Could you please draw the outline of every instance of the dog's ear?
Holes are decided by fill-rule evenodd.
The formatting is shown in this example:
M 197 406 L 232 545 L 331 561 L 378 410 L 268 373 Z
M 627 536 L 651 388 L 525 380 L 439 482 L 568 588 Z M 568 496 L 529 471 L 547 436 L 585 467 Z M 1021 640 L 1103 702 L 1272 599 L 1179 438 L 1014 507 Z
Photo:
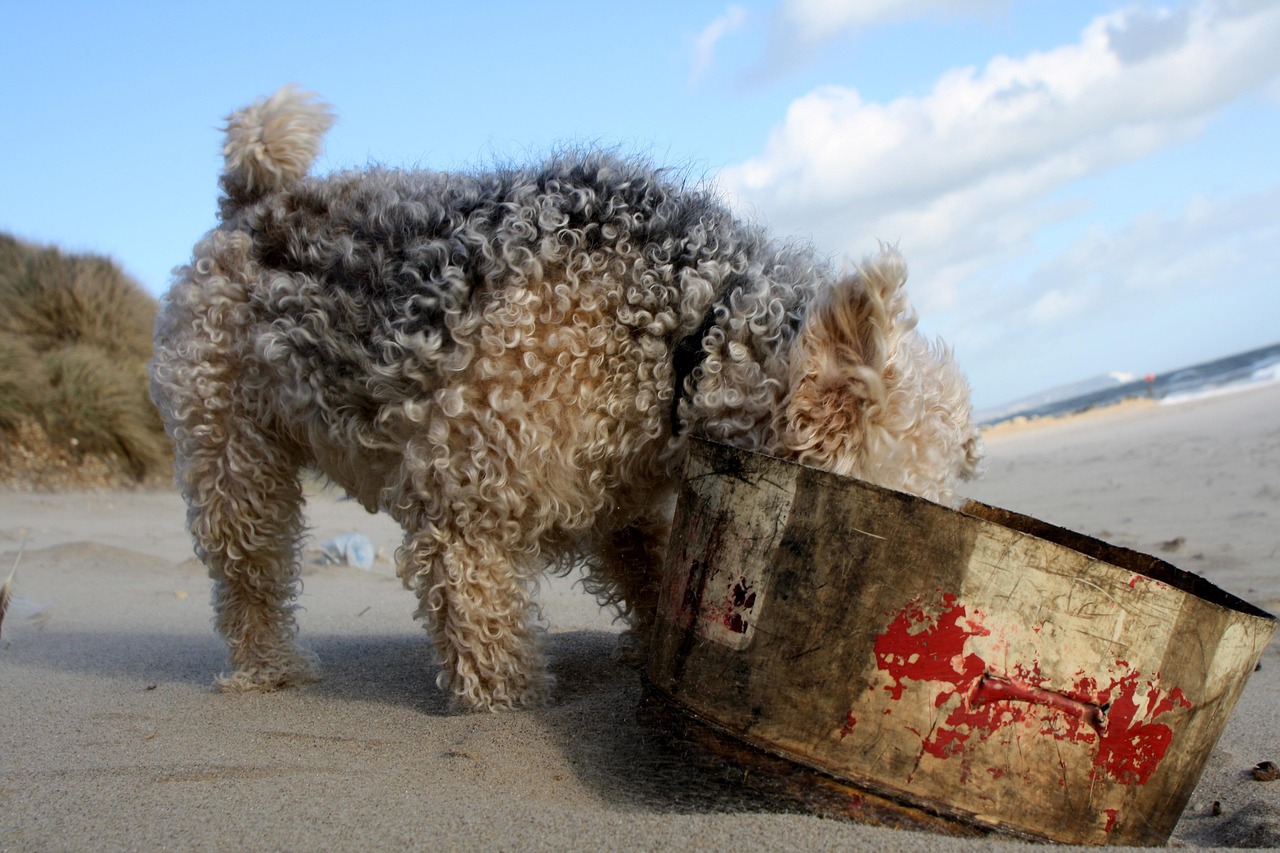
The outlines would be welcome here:
M 876 421 L 884 415 L 895 383 L 899 349 L 918 321 L 903 292 L 907 274 L 905 260 L 893 249 L 882 249 L 880 254 L 868 259 L 811 305 L 801 330 L 790 368 L 790 394 L 783 434 L 786 445 L 802 462 L 846 474 L 857 472 L 857 456 L 875 449 L 866 447 Z

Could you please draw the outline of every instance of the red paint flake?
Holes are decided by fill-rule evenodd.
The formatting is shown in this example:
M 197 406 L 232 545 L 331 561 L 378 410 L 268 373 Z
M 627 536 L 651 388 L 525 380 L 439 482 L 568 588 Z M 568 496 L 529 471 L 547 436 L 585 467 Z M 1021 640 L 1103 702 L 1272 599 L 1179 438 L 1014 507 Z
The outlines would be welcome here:
M 989 667 L 978 654 L 966 650 L 971 638 L 991 636 L 980 610 L 971 615 L 949 592 L 938 603 L 923 606 L 918 599 L 897 614 L 873 646 L 878 668 L 894 681 L 884 688 L 895 702 L 916 682 L 935 692 L 934 707 L 954 706 L 926 737 L 920 734 L 923 752 L 944 759 L 963 753 L 972 737 L 984 741 L 1006 726 L 1031 722 L 1039 726 L 1038 733 L 1063 741 L 1098 745 L 1092 761 L 1096 770 L 1123 784 L 1144 784 L 1159 765 L 1172 741 L 1173 729 L 1155 718 L 1191 705 L 1179 688 L 1165 694 L 1151 679 L 1140 685 L 1140 673 L 1132 670 L 1100 691 L 1093 679 L 1080 675 L 1068 694 L 1049 689 L 1037 663 L 992 680 L 984 694 L 979 687 Z M 1128 670 L 1128 662 L 1116 660 L 1116 671 Z M 988 768 L 994 780 L 1006 772 Z M 1105 722 L 1098 718 L 1098 706 L 1105 708 Z M 1042 706 L 1059 712 L 1044 715 Z
M 723 597 L 712 600 L 695 601 L 691 592 L 686 590 L 681 608 L 689 612 L 700 609 L 704 620 L 716 624 L 733 633 L 746 634 L 750 626 L 749 616 L 757 601 L 757 594 L 752 583 L 740 576 L 737 581 L 725 587 L 726 592 Z M 695 562 L 689 573 L 690 577 L 699 577 L 698 572 L 706 572 L 707 568 Z M 689 588 L 693 588 L 692 582 Z
M 1139 683 L 1140 673 L 1133 671 L 1104 690 L 1102 702 L 1109 702 L 1107 726 L 1100 738 L 1093 763 L 1095 767 L 1123 784 L 1145 784 L 1163 759 L 1174 733 L 1169 726 L 1152 720 L 1180 708 L 1190 708 L 1191 704 L 1178 687 L 1166 695 L 1151 681 L 1145 682 L 1145 690 Z
M 879 668 L 889 673 L 896 683 L 886 688 L 895 700 L 900 699 L 905 689 L 904 678 L 919 682 L 935 682 L 950 686 L 935 702 L 940 707 L 952 693 L 965 693 L 986 671 L 985 662 L 975 654 L 964 655 L 964 647 L 971 636 L 989 636 L 989 630 L 970 620 L 963 606 L 956 603 L 956 596 L 948 593 L 942 599 L 944 609 L 935 616 L 928 615 L 923 607 L 913 604 L 902 610 L 875 642 L 875 654 Z
M 840 732 L 840 738 L 843 739 L 853 732 L 853 730 L 857 723 L 857 721 L 852 711 L 849 711 Z
M 757 597 L 752 584 L 747 581 L 745 577 L 740 577 L 738 581 L 731 587 L 729 600 L 725 602 L 725 611 L 722 615 L 722 623 L 726 629 L 739 634 L 745 634 L 748 628 L 748 623 L 743 614 L 744 610 L 749 613 L 755 605 Z
M 969 697 L 971 704 L 978 705 L 998 701 L 1020 701 L 1050 707 L 1070 717 L 1078 718 L 1100 732 L 1105 728 L 1105 712 L 1094 703 L 1038 686 L 1016 678 L 1000 678 L 989 673 L 979 680 L 975 690 Z M 1038 682 L 1044 682 L 1037 665 L 1032 668 Z
M 934 698 L 934 706 L 941 708 L 956 696 L 967 697 L 987 670 L 986 663 L 977 654 L 964 652 L 970 637 L 990 636 L 990 631 L 969 615 L 953 593 L 942 596 L 942 610 L 933 616 L 917 603 L 902 610 L 875 642 L 877 665 L 894 679 L 895 683 L 886 687 L 894 700 L 899 700 L 908 686 L 905 681 L 923 682 L 940 689 Z M 1002 704 L 992 704 L 974 709 L 962 700 L 921 744 L 925 752 L 943 758 L 960 753 L 974 733 L 989 734 L 1003 724 L 1024 718 L 1022 710 Z
M 1115 808 L 1109 808 L 1103 810 L 1107 817 L 1106 823 L 1104 827 L 1104 832 L 1110 833 L 1113 829 L 1117 820 L 1119 810 Z
M 1160 581 L 1142 574 L 1134 573 L 1127 585 L 1132 589 L 1136 588 L 1137 583 L 1141 581 L 1151 585 L 1158 589 L 1165 589 L 1167 585 Z

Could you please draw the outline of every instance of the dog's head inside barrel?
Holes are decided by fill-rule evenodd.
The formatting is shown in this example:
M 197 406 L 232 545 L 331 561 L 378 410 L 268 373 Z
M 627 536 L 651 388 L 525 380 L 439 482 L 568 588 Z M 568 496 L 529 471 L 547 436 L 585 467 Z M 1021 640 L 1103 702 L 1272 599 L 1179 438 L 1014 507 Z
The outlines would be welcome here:
M 798 461 L 842 475 L 852 476 L 945 503 L 953 503 L 955 482 L 976 476 L 982 454 L 981 440 L 972 420 L 968 385 L 947 346 L 925 339 L 916 329 L 916 317 L 905 294 L 906 264 L 896 251 L 882 250 L 816 298 L 806 314 L 791 362 L 783 442 Z

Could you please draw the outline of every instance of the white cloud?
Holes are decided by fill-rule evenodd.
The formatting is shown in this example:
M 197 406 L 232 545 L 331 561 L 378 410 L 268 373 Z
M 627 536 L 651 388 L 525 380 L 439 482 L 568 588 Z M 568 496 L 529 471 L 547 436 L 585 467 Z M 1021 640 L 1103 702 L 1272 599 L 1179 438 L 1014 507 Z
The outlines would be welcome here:
M 1041 266 L 1031 277 L 1032 290 L 1078 289 L 1088 282 L 1106 281 L 1110 287 L 1097 297 L 1112 302 L 1130 298 L 1172 300 L 1181 292 L 1214 288 L 1227 290 L 1241 279 L 1246 258 L 1251 268 L 1265 270 L 1266 278 L 1273 278 L 1280 261 L 1280 184 L 1255 193 L 1222 199 L 1194 197 L 1174 216 L 1148 211 L 1114 233 L 1094 228 L 1064 253 Z
M 713 63 L 716 49 L 721 40 L 727 35 L 742 28 L 748 20 L 748 13 L 744 7 L 734 4 L 701 31 L 695 40 L 690 76 L 690 85 L 697 84 L 705 75 Z
M 882 103 L 865 101 L 854 88 L 831 86 L 818 89 L 794 101 L 760 155 L 722 171 L 719 180 L 730 196 L 782 232 L 809 235 L 822 248 L 854 258 L 874 248 L 876 238 L 899 242 L 913 265 L 916 298 L 925 312 L 953 305 L 957 286 L 974 271 L 1030 251 L 1034 232 L 1064 213 L 1045 199 L 1074 180 L 1100 173 L 1196 135 L 1217 111 L 1243 94 L 1280 80 L 1280 5 L 1230 1 L 1193 5 L 1173 14 L 1128 10 L 1096 18 L 1074 43 L 1021 57 L 995 57 L 982 68 L 957 68 L 941 76 L 927 94 Z M 806 20 L 817 22 L 819 4 L 795 1 L 785 8 L 812 12 Z M 872 3 L 868 16 L 886 8 Z M 842 2 L 833 14 L 853 8 Z
M 1280 289 L 1275 286 L 1275 272 L 1280 266 L 1280 183 L 1255 193 L 1223 198 L 1195 197 L 1176 213 L 1146 212 L 1116 230 L 1094 226 L 1061 253 L 1035 266 L 1023 286 L 999 292 L 991 282 L 947 319 L 944 335 L 963 352 L 970 375 L 978 379 L 985 406 L 1064 382 L 1115 369 L 1143 372 L 1190 365 L 1199 361 L 1275 342 L 1275 317 L 1280 311 Z M 978 289 L 969 282 L 971 296 Z
M 1030 319 L 1037 324 L 1055 323 L 1075 316 L 1083 310 L 1088 299 L 1078 287 L 1068 291 L 1052 289 L 1040 296 L 1031 307 L 1029 314 Z
M 818 46 L 845 34 L 888 24 L 930 17 L 945 17 L 1004 10 L 1012 0 L 784 0 L 777 9 L 774 50 L 781 54 L 792 54 Z
M 1188 37 L 1191 18 L 1191 8 L 1185 6 L 1176 10 L 1161 9 L 1150 11 L 1139 9 L 1132 11 L 1128 17 L 1118 19 L 1109 31 L 1109 40 L 1112 48 L 1121 61 L 1128 63 L 1139 62 L 1177 48 Z

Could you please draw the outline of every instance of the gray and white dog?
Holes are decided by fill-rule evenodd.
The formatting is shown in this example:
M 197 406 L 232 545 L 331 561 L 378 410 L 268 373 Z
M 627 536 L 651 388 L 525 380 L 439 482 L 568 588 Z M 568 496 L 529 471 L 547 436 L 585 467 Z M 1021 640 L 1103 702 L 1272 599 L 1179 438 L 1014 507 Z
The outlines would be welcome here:
M 406 530 L 397 572 L 417 596 L 442 666 L 439 682 L 467 709 L 510 708 L 545 702 L 551 687 L 532 596 L 540 571 L 585 561 L 589 589 L 629 618 L 641 641 L 652 620 L 672 494 L 689 435 L 696 434 L 948 502 L 956 479 L 971 475 L 980 453 L 966 384 L 947 350 L 921 338 L 904 294 L 905 264 L 888 250 L 842 278 L 810 251 L 780 246 L 735 218 L 712 193 L 645 165 L 599 152 L 557 157 L 539 167 L 470 174 L 374 169 L 307 178 L 332 114 L 313 97 L 288 87 L 228 118 L 219 224 L 195 246 L 192 262 L 178 270 L 157 324 L 151 391 L 177 449 L 177 472 L 197 553 L 213 577 L 216 627 L 226 640 L 235 671 L 218 680 L 228 690 L 272 689 L 313 678 L 314 659 L 297 644 L 295 613 L 303 499 L 299 476 L 306 468 L 323 472 L 371 511 L 387 510 Z

